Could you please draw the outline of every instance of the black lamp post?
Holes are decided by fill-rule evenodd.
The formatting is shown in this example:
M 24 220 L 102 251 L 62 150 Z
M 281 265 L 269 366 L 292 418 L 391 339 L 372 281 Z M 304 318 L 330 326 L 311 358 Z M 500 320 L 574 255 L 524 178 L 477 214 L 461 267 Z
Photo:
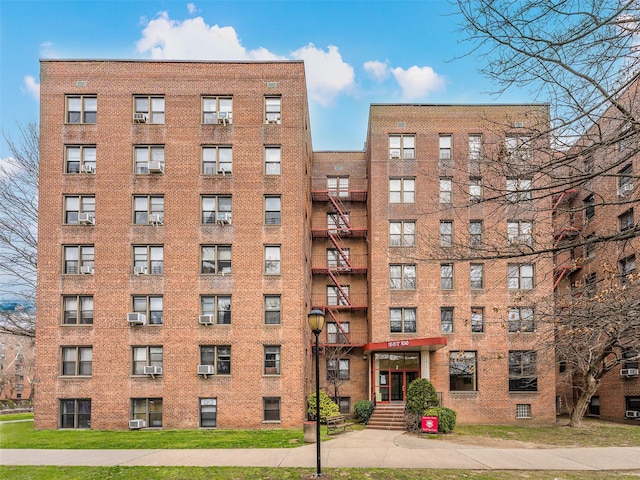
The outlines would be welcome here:
M 322 477 L 321 468 L 320 428 L 320 388 L 319 365 L 319 342 L 318 337 L 323 328 L 325 319 L 324 314 L 321 310 L 314 308 L 308 315 L 308 321 L 311 329 L 315 336 L 315 369 L 316 403 L 316 445 L 317 469 L 315 477 Z

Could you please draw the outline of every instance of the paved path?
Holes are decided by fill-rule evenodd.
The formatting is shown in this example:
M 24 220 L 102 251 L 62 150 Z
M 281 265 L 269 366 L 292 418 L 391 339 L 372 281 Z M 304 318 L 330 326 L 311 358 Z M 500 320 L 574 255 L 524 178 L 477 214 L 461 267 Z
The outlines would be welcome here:
M 455 469 L 490 470 L 494 469 L 525 470 L 640 470 L 640 447 L 566 448 L 489 448 L 456 444 L 440 438 L 421 438 L 400 432 L 367 429 L 341 434 L 321 444 L 323 468 L 337 467 Z M 44 450 L 10 449 L 0 450 L 0 465 L 25 465 L 138 466 L 241 466 L 264 467 L 299 467 L 314 468 L 316 464 L 316 452 L 315 443 L 300 447 L 288 449 L 191 449 L 169 450 L 164 449 L 126 450 Z

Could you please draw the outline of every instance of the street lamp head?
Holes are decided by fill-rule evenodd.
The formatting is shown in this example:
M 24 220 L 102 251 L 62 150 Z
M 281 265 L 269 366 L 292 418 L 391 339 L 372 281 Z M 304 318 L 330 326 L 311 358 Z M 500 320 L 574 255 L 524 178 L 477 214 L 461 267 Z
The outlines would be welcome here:
M 319 310 L 318 308 L 314 308 L 308 315 L 308 319 L 309 325 L 313 333 L 317 335 L 322 331 L 324 324 L 325 317 L 323 311 Z

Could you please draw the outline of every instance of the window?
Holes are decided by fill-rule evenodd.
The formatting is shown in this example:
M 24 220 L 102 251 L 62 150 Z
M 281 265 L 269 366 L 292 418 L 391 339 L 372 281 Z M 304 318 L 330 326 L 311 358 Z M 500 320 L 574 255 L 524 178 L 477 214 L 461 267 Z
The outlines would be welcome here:
M 469 194 L 471 203 L 477 203 L 482 201 L 483 197 L 483 186 L 481 177 L 469 177 Z
M 165 99 L 161 96 L 134 96 L 134 122 L 136 123 L 165 124 Z
M 592 416 L 599 416 L 600 414 L 600 397 L 595 395 L 591 397 L 590 402 L 588 406 L 587 413 L 587 415 Z
M 584 293 L 588 298 L 592 298 L 595 296 L 597 285 L 597 280 L 596 273 L 592 273 L 585 276 Z
M 530 201 L 532 198 L 532 190 L 531 192 L 532 184 L 531 179 L 525 178 L 508 178 L 506 181 L 506 191 L 507 189 L 506 198 L 507 202 L 514 203 L 525 201 Z
M 273 97 L 265 97 L 265 119 L 266 123 L 275 123 L 277 124 L 281 123 L 281 97 L 277 96 Z
M 415 235 L 416 221 L 391 221 L 389 224 L 389 246 L 415 246 Z
M 327 226 L 330 233 L 348 233 L 350 226 L 350 212 L 343 212 L 339 213 L 331 212 L 327 214 Z
M 165 165 L 165 157 L 164 146 L 134 146 L 135 170 L 135 174 L 163 173 Z
M 390 203 L 415 203 L 415 178 L 393 178 L 389 180 L 389 191 L 390 195 L 389 200 Z
M 415 159 L 415 135 L 389 135 L 389 159 Z
M 470 242 L 470 247 L 481 247 L 483 244 L 483 222 L 480 220 L 471 220 L 469 224 Z
M 201 273 L 206 274 L 231 274 L 231 246 L 227 245 L 203 245 L 201 248 Z
M 439 202 L 444 204 L 448 204 L 452 203 L 452 178 L 442 178 L 441 176 L 439 183 Z
M 95 224 L 95 196 L 65 196 L 64 199 L 65 204 L 64 219 L 65 224 Z M 86 214 L 81 216 L 78 214 Z
M 90 96 L 80 95 L 66 96 L 67 123 L 76 124 L 93 124 L 97 123 L 97 97 L 94 95 Z
M 201 196 L 202 210 L 202 224 L 212 224 L 227 225 L 232 223 L 232 196 L 213 195 Z
M 199 406 L 200 418 L 200 427 L 205 428 L 213 428 L 217 427 L 217 398 L 200 398 Z
M 445 221 L 440 221 L 440 247 L 449 247 L 453 246 L 453 221 L 447 220 Z
M 471 307 L 471 333 L 484 333 L 484 307 Z
M 133 246 L 133 266 L 135 274 L 149 274 L 158 275 L 164 273 L 163 246 L 153 246 L 143 245 L 141 246 Z
M 281 225 L 281 196 L 265 196 L 265 224 L 270 225 Z
M 450 307 L 442 307 L 440 310 L 441 316 L 440 314 L 441 333 L 453 333 L 453 315 L 454 309 Z
M 265 268 L 264 273 L 268 275 L 279 275 L 281 272 L 281 246 L 265 246 Z
M 512 246 L 517 245 L 525 245 L 532 246 L 532 222 L 523 220 L 512 220 L 507 222 L 507 235 L 508 245 Z
M 92 373 L 92 347 L 85 347 L 73 346 L 71 347 L 62 347 L 62 370 L 61 374 L 64 376 L 90 376 Z
M 143 420 L 148 427 L 162 427 L 162 398 L 138 398 L 136 399 L 132 399 L 132 419 L 137 420 Z
M 595 258 L 596 246 L 595 239 L 596 241 L 595 234 L 591 234 L 586 237 L 585 246 L 585 256 L 587 259 L 591 259 Z
M 585 198 L 583 202 L 584 206 L 584 211 L 585 223 L 586 223 L 595 216 L 595 202 L 594 195 L 590 194 Z
M 349 265 L 348 261 L 350 256 L 350 249 L 346 248 L 342 248 L 341 250 L 335 249 L 327 249 L 327 267 L 331 268 L 335 268 L 348 267 Z
M 513 351 L 509 351 L 509 391 L 537 391 L 537 376 L 536 355 L 536 351 L 526 351 L 517 350 Z
M 231 375 L 231 346 L 225 345 L 202 345 L 200 348 L 200 364 L 203 365 L 213 366 L 214 375 Z
M 349 285 L 340 285 L 340 287 L 331 285 L 327 286 L 327 304 L 332 306 L 337 305 L 349 305 L 348 294 L 349 296 Z
M 202 172 L 204 175 L 227 174 L 232 173 L 233 157 L 232 146 L 202 146 Z
M 343 344 L 349 344 L 350 340 L 348 336 L 350 332 L 350 322 L 342 322 L 339 324 L 335 322 L 327 322 L 327 343 L 332 345 Z
M 470 264 L 470 289 L 480 289 L 484 288 L 484 264 Z
M 389 265 L 390 285 L 390 289 L 407 289 L 414 290 L 416 287 L 416 265 Z
M 440 269 L 441 289 L 449 290 L 453 288 L 453 264 L 448 263 L 446 264 L 441 264 Z
M 534 289 L 534 267 L 530 264 L 508 264 L 508 289 Z
M 280 422 L 280 405 L 281 401 L 280 397 L 263 397 L 263 421 L 268 422 Z
M 636 268 L 635 255 L 631 255 L 619 261 L 619 266 L 621 278 L 621 283 L 624 284 L 628 282 L 629 276 L 635 273 Z
M 89 295 L 67 295 L 63 297 L 63 325 L 89 325 L 93 324 L 94 312 L 93 296 Z
M 633 229 L 635 225 L 634 218 L 634 214 L 633 207 L 622 214 L 618 217 L 618 221 L 619 231 L 622 232 L 628 230 Z
M 403 307 L 404 308 L 390 308 L 390 333 L 416 333 L 416 309 Z
M 327 359 L 326 368 L 326 378 L 328 382 L 332 382 L 348 380 L 350 379 L 350 359 Z
M 622 352 L 622 358 L 621 369 L 638 369 L 639 362 L 638 357 L 638 352 L 630 350 Z
M 531 418 L 531 404 L 516 404 L 516 418 L 521 419 Z
M 633 171 L 632 164 L 627 164 L 618 174 L 618 196 L 622 197 L 630 194 L 633 190 Z
M 83 245 L 77 246 L 73 246 L 64 246 L 64 268 L 63 272 L 66 274 L 76 274 L 80 273 L 87 274 L 94 274 L 94 245 Z
M 232 123 L 233 109 L 232 97 L 227 97 L 207 96 L 202 98 L 202 110 L 203 114 L 202 119 L 202 123 L 207 124 L 213 124 L 220 123 L 224 124 L 228 123 Z
M 349 195 L 349 177 L 327 177 L 327 190 L 329 195 L 333 197 L 347 198 Z
M 264 306 L 265 316 L 264 318 L 265 324 L 272 325 L 276 325 L 281 323 L 281 295 L 264 295 Z
M 439 160 L 448 160 L 452 158 L 452 135 L 445 135 L 441 134 L 439 137 Z
M 163 347 L 159 346 L 142 346 L 138 347 L 132 347 L 132 375 L 144 375 L 144 366 L 156 366 L 161 368 L 163 363 Z
M 265 149 L 265 175 L 281 175 L 281 146 L 266 146 Z
M 532 151 L 531 141 L 530 137 L 526 136 L 512 135 L 507 135 L 505 143 L 506 143 L 506 149 L 509 157 L 517 159 L 529 159 L 531 156 L 531 149 Z
M 133 215 L 133 221 L 135 225 L 164 224 L 164 197 L 161 195 L 146 195 L 144 196 L 134 196 L 133 199 L 134 210 Z
M 95 145 L 87 146 L 66 146 L 65 151 L 65 173 L 95 173 L 96 161 L 96 149 Z
M 532 307 L 510 307 L 508 314 L 508 331 L 512 333 L 529 332 L 535 332 L 534 311 Z
M 588 174 L 592 173 L 594 170 L 594 159 L 592 154 L 587 154 L 587 155 L 584 159 L 584 172 Z
M 450 372 L 450 391 L 477 391 L 477 352 L 473 351 L 451 351 L 449 356 L 450 364 L 449 368 Z
M 215 323 L 220 325 L 225 324 L 231 324 L 231 295 L 203 295 L 201 298 L 201 315 L 212 315 Z
M 137 295 L 132 297 L 133 312 L 142 313 L 149 319 L 149 324 L 156 325 L 161 325 L 163 322 L 163 296 L 151 296 Z
M 74 428 L 76 429 L 91 428 L 91 399 L 60 399 L 60 428 Z
M 482 136 L 479 134 L 471 134 L 468 139 L 469 143 L 469 160 L 481 160 L 482 140 Z
M 264 375 L 280 375 L 280 346 L 264 346 Z
M 625 411 L 633 411 L 640 412 L 640 396 L 625 396 Z
M 337 399 L 332 398 L 333 402 L 338 404 L 339 408 L 339 412 L 342 414 L 350 414 L 351 410 L 350 409 L 350 401 L 351 397 L 339 397 L 341 398 Z

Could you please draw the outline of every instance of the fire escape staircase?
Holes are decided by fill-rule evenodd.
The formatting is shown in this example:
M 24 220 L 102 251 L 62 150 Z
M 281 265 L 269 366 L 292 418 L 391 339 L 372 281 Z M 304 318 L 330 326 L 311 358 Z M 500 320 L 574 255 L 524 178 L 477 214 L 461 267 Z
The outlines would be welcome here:
M 562 261 L 557 261 L 554 271 L 554 291 L 563 279 L 581 269 L 583 261 L 583 257 L 575 258 L 569 253 L 570 257 Z M 564 242 L 571 241 L 580 235 L 581 229 L 577 227 L 573 224 L 572 217 L 570 217 L 570 224 L 560 229 L 555 235 L 555 239 L 553 247 L 555 251 Z M 578 192 L 578 189 L 568 189 L 553 196 L 553 211 L 556 212 L 559 206 L 564 204 L 568 204 L 574 199 Z M 556 257 L 560 254 L 567 256 L 568 252 L 556 252 Z

